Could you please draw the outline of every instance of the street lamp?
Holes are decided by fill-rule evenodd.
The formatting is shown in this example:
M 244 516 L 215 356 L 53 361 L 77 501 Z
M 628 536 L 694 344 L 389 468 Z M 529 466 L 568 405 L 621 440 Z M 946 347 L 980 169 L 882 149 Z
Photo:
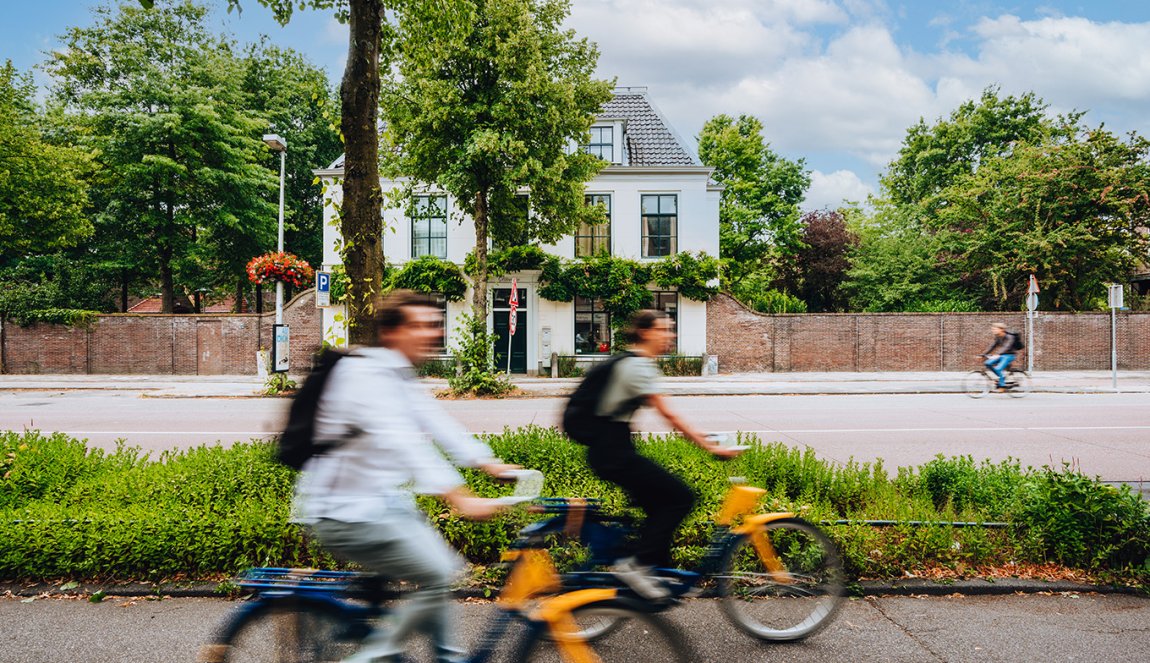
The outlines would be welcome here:
M 283 280 L 276 280 L 276 302 L 273 365 L 273 371 L 286 371 L 288 367 L 288 331 L 287 326 L 283 324 Z M 280 152 L 280 180 L 278 226 L 277 239 L 277 252 L 284 252 L 284 188 L 287 145 L 285 140 L 277 134 L 264 134 L 263 140 L 270 150 Z

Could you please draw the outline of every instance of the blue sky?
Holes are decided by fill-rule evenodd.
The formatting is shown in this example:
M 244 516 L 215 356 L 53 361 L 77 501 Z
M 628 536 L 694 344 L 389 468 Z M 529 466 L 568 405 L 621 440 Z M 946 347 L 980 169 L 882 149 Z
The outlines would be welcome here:
M 920 118 L 937 119 L 992 84 L 1013 95 L 1033 90 L 1056 111 L 1085 110 L 1087 123 L 1150 136 L 1150 3 L 1140 0 L 1048 1 L 952 0 L 573 0 L 569 26 L 600 45 L 600 75 L 617 78 L 620 85 L 648 86 L 649 93 L 681 135 L 691 143 L 705 121 L 717 113 L 752 114 L 764 120 L 766 140 L 785 157 L 805 159 L 814 181 L 805 206 L 816 208 L 864 198 L 877 190 L 878 177 L 896 152 L 908 126 Z M 346 52 L 346 30 L 324 12 L 304 11 L 282 29 L 256 0 L 244 0 L 244 12 L 227 14 L 224 0 L 207 0 L 217 7 L 217 25 L 245 43 L 267 33 L 274 43 L 299 50 L 338 81 Z M 41 61 L 67 27 L 88 24 L 93 0 L 5 0 L 4 22 L 0 22 L 0 54 L 25 72 Z M 41 73 L 36 82 L 49 83 Z

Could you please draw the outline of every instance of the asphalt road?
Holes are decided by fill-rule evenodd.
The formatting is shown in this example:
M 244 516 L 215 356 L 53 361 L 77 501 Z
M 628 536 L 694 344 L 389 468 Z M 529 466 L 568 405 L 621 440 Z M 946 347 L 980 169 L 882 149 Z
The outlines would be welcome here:
M 976 401 L 957 394 L 915 394 L 748 396 L 673 396 L 672 405 L 702 430 L 755 432 L 761 440 L 811 446 L 820 456 L 842 462 L 883 460 L 887 468 L 920 464 L 940 453 L 1000 461 L 1011 456 L 1030 466 L 1072 462 L 1087 473 L 1110 481 L 1150 481 L 1150 416 L 1150 393 L 1096 394 L 1035 393 L 1018 400 L 996 395 Z M 63 431 L 109 449 L 119 437 L 146 450 L 155 451 L 218 442 L 227 443 L 268 435 L 281 428 L 289 400 L 260 398 L 149 398 L 133 391 L 47 390 L 0 392 L 0 429 Z M 563 400 L 555 398 L 442 401 L 445 408 L 473 431 L 501 431 L 505 426 L 556 425 Z M 636 422 L 645 431 L 666 431 L 666 424 L 647 411 Z
M 769 646 L 747 638 L 727 623 L 712 600 L 694 600 L 667 615 L 690 641 L 700 661 L 720 663 L 791 661 L 798 662 L 889 661 L 893 662 L 968 661 L 1074 661 L 1143 662 L 1150 647 L 1150 599 L 1121 595 L 1060 594 L 925 598 L 871 598 L 851 600 L 828 630 L 803 643 Z M 121 663 L 125 661 L 173 662 L 190 663 L 213 627 L 235 604 L 221 599 L 110 599 L 98 605 L 75 599 L 40 599 L 28 603 L 0 598 L 0 620 L 6 625 L 0 637 L 0 663 Z M 458 609 L 460 627 L 468 643 L 476 638 L 492 606 L 464 602 Z M 656 663 L 637 658 L 613 663 Z

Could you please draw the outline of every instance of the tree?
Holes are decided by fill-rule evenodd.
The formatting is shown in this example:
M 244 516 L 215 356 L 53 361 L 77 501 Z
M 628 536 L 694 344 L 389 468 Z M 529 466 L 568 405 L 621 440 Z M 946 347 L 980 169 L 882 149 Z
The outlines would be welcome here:
M 80 128 L 85 145 L 97 152 L 98 175 L 92 192 L 98 204 L 97 225 L 106 244 L 115 248 L 126 271 L 155 274 L 160 281 L 164 312 L 173 311 L 177 282 L 192 289 L 220 281 L 240 253 L 252 254 L 267 245 L 274 232 L 276 213 L 272 200 L 276 178 L 260 164 L 267 152 L 259 138 L 267 123 L 254 113 L 241 86 L 242 69 L 231 42 L 208 34 L 205 9 L 188 1 L 174 3 L 164 11 L 144 11 L 125 4 L 117 9 L 98 7 L 93 26 L 68 30 L 65 48 L 46 67 L 58 80 L 55 96 Z
M 473 0 L 472 15 L 460 21 L 453 32 L 435 28 L 437 17 L 409 11 L 394 24 L 395 65 L 386 82 L 383 109 L 387 162 L 391 175 L 409 177 L 415 182 L 437 184 L 453 195 L 475 224 L 475 263 L 472 306 L 475 320 L 486 320 L 489 237 L 504 242 L 539 240 L 547 244 L 575 231 L 581 221 L 595 222 L 597 210 L 584 204 L 584 185 L 605 163 L 571 145 L 585 142 L 595 114 L 610 97 L 612 83 L 591 78 L 598 57 L 596 46 L 560 28 L 570 9 L 568 0 Z M 516 211 L 516 196 L 528 189 L 530 213 L 525 221 Z
M 727 285 L 734 288 L 750 274 L 767 266 L 772 255 L 791 255 L 800 243 L 799 206 L 811 181 L 802 161 L 790 161 L 774 153 L 762 138 L 763 124 L 753 116 L 741 115 L 737 121 L 726 115 L 719 115 L 706 122 L 698 138 L 700 158 L 704 164 L 715 168 L 714 179 L 724 186 L 720 206 L 720 256 Z
M 966 295 L 956 276 L 950 273 L 950 265 L 942 259 L 943 251 L 939 239 L 919 222 L 911 207 L 897 205 L 886 199 L 873 200 L 875 209 L 869 214 L 857 208 L 845 210 L 848 224 L 859 240 L 850 252 L 850 266 L 843 286 L 848 295 L 852 309 L 879 312 L 946 310 L 978 310 L 977 305 Z
M 935 229 L 956 267 L 976 284 L 976 295 L 997 306 L 1021 306 L 1028 274 L 1034 273 L 1042 285 L 1045 301 L 1055 309 L 1083 310 L 1089 308 L 1103 296 L 1106 283 L 1124 280 L 1150 249 L 1146 228 L 1150 227 L 1150 141 L 1132 133 L 1125 141 L 1100 128 L 1091 130 L 1068 124 L 1057 132 L 1069 138 L 1035 144 L 1018 143 L 1010 153 L 985 160 L 976 172 L 961 176 L 939 194 L 949 202 L 939 210 Z
M 1031 91 L 1019 97 L 1009 96 L 1000 99 L 998 88 L 986 88 L 978 101 L 970 100 L 963 103 L 946 119 L 929 126 L 922 119 L 908 130 L 897 157 L 890 165 L 882 181 L 883 189 L 893 202 L 900 205 L 921 205 L 923 213 L 930 214 L 946 202 L 937 196 L 959 177 L 972 174 L 988 159 L 1009 154 L 1017 142 L 1037 144 L 1060 134 L 1060 128 L 1075 123 L 1081 114 L 1073 113 L 1057 122 L 1046 114 L 1047 105 Z
M 844 215 L 838 211 L 821 210 L 806 213 L 801 220 L 801 244 L 794 254 L 794 258 L 782 267 L 782 280 L 787 291 L 797 295 L 807 304 L 807 310 L 814 312 L 843 311 L 847 305 L 846 291 L 842 288 L 850 263 L 849 256 L 852 249 L 858 242 L 858 237 L 848 228 Z
M 87 178 L 90 168 L 90 154 L 82 149 L 52 143 L 43 135 L 44 117 L 35 103 L 35 88 L 29 75 L 19 73 L 9 59 L 0 69 L 0 265 L 26 255 L 48 252 L 76 245 L 90 236 L 94 230 L 87 216 L 88 196 Z
M 340 88 L 341 112 L 340 127 L 345 146 L 344 175 L 342 186 L 343 198 L 340 210 L 341 252 L 349 286 L 345 301 L 348 308 L 349 342 L 353 344 L 369 344 L 373 338 L 372 315 L 374 297 L 382 292 L 383 255 L 382 250 L 382 198 L 379 176 L 378 114 L 380 82 L 380 63 L 386 19 L 385 9 L 419 8 L 420 0 L 396 0 L 390 6 L 382 0 L 257 0 L 263 5 L 270 8 L 281 24 L 288 24 L 296 7 L 334 10 L 338 19 L 350 25 L 348 58 Z M 241 0 L 229 0 L 229 10 L 242 8 Z M 442 0 L 436 4 L 449 6 L 452 0 Z

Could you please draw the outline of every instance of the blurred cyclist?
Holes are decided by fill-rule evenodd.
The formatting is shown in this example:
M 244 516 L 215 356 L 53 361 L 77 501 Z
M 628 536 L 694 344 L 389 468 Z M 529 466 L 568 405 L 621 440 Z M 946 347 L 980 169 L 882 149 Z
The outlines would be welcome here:
M 714 443 L 678 416 L 658 391 L 659 369 L 655 359 L 674 348 L 675 333 L 670 318 L 659 311 L 645 310 L 634 314 L 626 331 L 630 355 L 616 360 L 594 413 L 603 420 L 596 439 L 588 442 L 588 464 L 599 477 L 622 488 L 647 517 L 639 529 L 639 541 L 633 557 L 619 561 L 614 568 L 615 574 L 639 594 L 652 600 L 664 597 L 670 592 L 652 576 L 654 567 L 670 567 L 670 551 L 674 532 L 694 507 L 695 497 L 691 489 L 679 479 L 654 462 L 638 453 L 632 439 L 631 420 L 635 411 L 648 404 L 685 437 L 703 449 L 721 458 L 733 457 L 739 453 Z
M 1015 358 L 1017 350 L 1021 345 L 1018 334 L 1007 330 L 1007 326 L 1002 323 L 994 323 L 991 327 L 993 338 L 991 344 L 982 356 L 986 358 L 984 365 L 998 377 L 997 388 L 999 392 L 1015 385 L 1008 384 L 1005 378 L 1006 371 Z
M 394 610 L 392 627 L 379 629 L 348 662 L 397 661 L 403 650 L 403 640 L 417 630 L 429 634 L 434 641 L 438 662 L 461 661 L 463 653 L 456 640 L 452 609 L 451 584 L 464 565 L 457 553 L 447 544 L 416 506 L 412 493 L 441 496 L 465 517 L 484 520 L 500 509 L 496 501 L 475 497 L 466 487 L 461 476 L 442 454 L 449 456 L 456 465 L 479 468 L 496 477 L 512 467 L 493 457 L 490 449 L 459 426 L 416 384 L 413 366 L 426 360 L 434 351 L 443 321 L 435 301 L 410 291 L 394 291 L 375 305 L 376 346 L 358 349 L 335 365 L 322 395 L 316 417 L 316 438 L 338 441 L 336 449 L 307 461 L 297 483 L 295 505 L 297 516 L 329 551 L 387 578 L 415 583 L 418 587 Z

